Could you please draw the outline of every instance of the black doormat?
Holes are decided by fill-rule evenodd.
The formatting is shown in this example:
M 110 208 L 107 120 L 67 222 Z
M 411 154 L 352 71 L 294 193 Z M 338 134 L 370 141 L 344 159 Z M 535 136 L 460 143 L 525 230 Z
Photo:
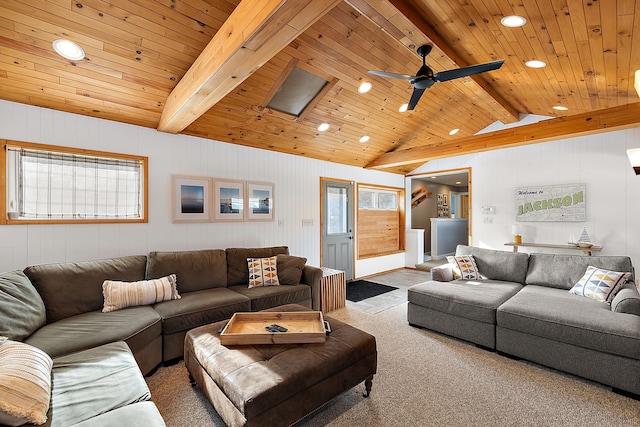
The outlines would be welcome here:
M 358 280 L 347 283 L 346 292 L 346 299 L 353 302 L 357 302 L 379 295 L 398 289 L 397 287 L 390 286 L 367 281 L 365 280 Z

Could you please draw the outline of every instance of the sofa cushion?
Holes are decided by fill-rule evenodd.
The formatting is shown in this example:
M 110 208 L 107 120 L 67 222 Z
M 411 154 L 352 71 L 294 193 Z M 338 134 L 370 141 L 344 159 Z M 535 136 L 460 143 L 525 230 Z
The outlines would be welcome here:
M 167 426 L 153 401 L 141 401 L 118 408 L 76 424 L 72 427 L 105 427 L 116 426 L 139 427 L 162 427 Z
M 499 307 L 497 313 L 497 324 L 502 327 L 523 333 L 598 351 L 614 354 L 640 360 L 640 317 L 630 314 L 612 312 L 609 306 L 589 298 L 584 298 L 570 293 L 565 290 L 533 285 L 528 285 Z
M 180 299 L 179 295 L 176 288 L 176 274 L 172 274 L 161 278 L 132 282 L 125 282 L 106 280 L 103 284 L 104 305 L 102 312 L 109 312 L 133 306 L 147 305 L 162 301 Z
M 0 336 L 4 336 L 17 341 L 21 341 L 46 323 L 46 313 L 44 304 L 40 296 L 27 277 L 22 271 L 13 271 L 0 274 Z
M 73 263 L 64 263 L 29 266 L 24 271 L 42 298 L 46 309 L 47 323 L 52 323 L 65 318 L 102 309 L 103 303 L 102 285 L 105 280 L 134 281 L 143 280 L 146 266 L 146 256 L 129 256 L 117 258 Z
M 247 286 L 239 285 L 228 288 L 247 297 L 251 300 L 251 311 L 257 311 L 276 307 L 287 304 L 302 304 L 311 300 L 311 287 L 305 284 L 298 285 L 289 285 L 262 287 L 247 288 Z
M 249 279 L 249 273 L 247 263 L 247 258 L 259 258 L 270 257 L 282 254 L 289 255 L 288 247 L 284 246 L 276 247 L 254 248 L 228 248 L 225 250 L 226 254 L 227 272 L 227 286 L 242 285 L 248 285 Z
M 134 358 L 126 343 L 122 342 L 115 342 L 58 358 L 53 359 L 53 386 L 47 426 L 58 427 L 68 427 L 116 409 L 138 402 L 150 400 L 150 392 Z
M 485 323 L 495 324 L 497 307 L 519 291 L 523 287 L 519 283 L 498 281 L 489 279 L 481 281 L 472 281 L 456 280 L 448 282 L 429 281 L 412 286 L 408 290 L 408 301 L 413 304 L 421 306 L 445 313 Z
M 169 334 L 181 331 L 186 331 L 193 328 L 221 320 L 228 319 L 237 311 L 251 311 L 251 304 L 248 298 L 238 293 L 225 288 L 215 288 L 206 290 L 184 293 L 181 299 L 157 303 L 153 307 L 158 313 L 162 319 L 163 334 Z
M 41 328 L 24 341 L 43 350 L 53 357 L 57 357 L 121 340 L 125 341 L 135 353 L 162 334 L 161 316 L 151 306 L 139 306 L 108 313 L 96 311 L 66 318 L 53 324 L 49 324 Z
M 590 298 L 603 302 L 610 303 L 620 289 L 622 285 L 626 283 L 631 274 L 607 270 L 589 266 L 583 276 L 569 291 L 573 294 Z
M 452 268 L 454 279 L 475 280 L 482 280 L 483 278 L 479 271 L 474 258 L 473 255 L 463 255 L 461 256 L 447 256 L 447 260 Z
M 528 257 L 527 253 L 518 253 L 488 249 L 462 245 L 458 245 L 456 249 L 456 256 L 465 255 L 473 255 L 475 262 L 480 273 L 484 278 L 502 281 L 516 282 L 521 284 L 525 284 L 525 278 L 527 273 Z
M 149 252 L 146 273 L 146 279 L 153 279 L 175 274 L 178 282 L 178 290 L 181 294 L 189 292 L 218 287 L 225 287 L 227 283 L 227 268 L 225 251 L 220 249 L 209 249 L 205 250 L 164 252 Z
M 26 423 L 43 424 L 47 419 L 47 412 L 49 407 L 51 388 L 51 378 L 52 360 L 46 353 L 41 350 L 26 344 L 0 337 L 0 424 L 14 426 L 18 426 Z
M 306 264 L 307 258 L 301 257 L 279 254 L 281 255 L 277 255 L 277 268 L 279 281 L 281 285 L 296 285 L 301 283 L 302 273 Z
M 598 268 L 622 272 L 633 272 L 631 260 L 628 256 L 587 256 L 575 255 L 541 254 L 534 253 L 530 255 L 526 281 L 526 285 L 536 285 L 569 290 L 579 281 L 586 271 L 587 267 L 591 265 Z M 633 275 L 628 280 L 634 281 Z

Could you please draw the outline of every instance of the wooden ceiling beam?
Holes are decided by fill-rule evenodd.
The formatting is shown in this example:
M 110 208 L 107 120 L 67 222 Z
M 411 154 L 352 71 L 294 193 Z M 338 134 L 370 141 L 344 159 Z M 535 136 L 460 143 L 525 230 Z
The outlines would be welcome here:
M 242 0 L 167 98 L 158 126 L 158 130 L 171 133 L 177 133 L 182 131 L 223 98 L 319 19 L 343 0 L 265 0 L 258 2 L 250 0 Z
M 404 17 L 404 25 L 412 31 L 422 34 L 451 61 L 461 68 L 471 65 L 447 43 L 409 2 L 405 0 L 345 0 L 361 13 L 379 25 L 393 37 L 402 43 L 405 38 L 410 39 L 409 34 L 403 34 L 398 27 L 385 27 L 385 19 L 380 19 L 375 15 L 382 11 L 386 11 L 391 7 L 396 9 L 398 14 Z M 504 123 L 514 123 L 520 120 L 519 111 L 497 91 L 480 75 L 474 75 L 470 77 L 477 86 L 478 97 L 490 97 L 489 101 L 495 108 L 488 112 L 492 117 Z
M 382 169 L 411 164 L 425 163 L 431 160 L 531 144 L 546 142 L 559 139 L 594 134 L 640 126 L 640 102 L 602 110 L 570 116 L 546 120 L 536 123 L 454 140 L 435 143 L 398 151 L 386 153 L 369 163 L 366 168 Z

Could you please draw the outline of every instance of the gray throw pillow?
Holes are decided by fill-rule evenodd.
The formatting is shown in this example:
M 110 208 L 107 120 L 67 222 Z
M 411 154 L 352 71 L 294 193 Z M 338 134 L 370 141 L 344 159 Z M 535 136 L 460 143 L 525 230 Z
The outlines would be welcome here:
M 42 299 L 26 275 L 20 270 L 10 272 L 0 273 L 0 336 L 4 336 L 16 341 L 21 341 L 30 335 L 46 323 L 46 313 L 44 304 Z

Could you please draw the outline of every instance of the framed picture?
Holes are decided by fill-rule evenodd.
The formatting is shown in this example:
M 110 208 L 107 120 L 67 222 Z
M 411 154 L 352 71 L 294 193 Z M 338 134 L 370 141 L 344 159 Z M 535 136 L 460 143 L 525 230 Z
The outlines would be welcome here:
M 245 186 L 243 181 L 227 180 L 214 180 L 214 221 L 244 221 L 245 192 Z
M 207 222 L 211 221 L 211 185 L 212 181 L 211 178 L 173 175 L 172 178 L 172 198 L 173 222 Z
M 253 221 L 274 221 L 274 185 L 271 183 L 247 182 L 247 201 L 247 219 Z

